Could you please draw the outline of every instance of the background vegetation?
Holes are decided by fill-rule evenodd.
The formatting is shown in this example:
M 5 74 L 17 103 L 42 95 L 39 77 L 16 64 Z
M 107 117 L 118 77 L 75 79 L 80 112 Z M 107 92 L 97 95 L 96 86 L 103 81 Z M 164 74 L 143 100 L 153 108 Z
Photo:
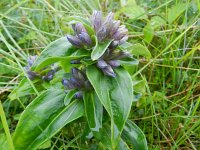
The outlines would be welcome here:
M 132 67 L 132 78 L 140 81 L 135 83 L 136 91 L 140 97 L 139 101 L 134 103 L 132 109 L 130 117 L 144 132 L 148 142 L 148 146 L 150 150 L 169 149 L 192 149 L 196 150 L 200 149 L 200 63 L 200 4 L 199 0 L 73 0 L 0 0 L 0 99 L 6 114 L 6 118 L 11 134 L 13 133 L 20 115 L 23 110 L 31 101 L 34 96 L 28 96 L 11 102 L 7 97 L 23 77 L 22 70 L 25 65 L 28 56 L 38 54 L 52 41 L 67 34 L 72 32 L 71 28 L 66 21 L 69 16 L 77 15 L 87 17 L 94 10 L 101 10 L 105 12 L 111 11 L 115 12 L 115 17 L 119 19 L 126 25 L 129 30 L 129 42 L 135 44 L 135 51 L 137 51 L 140 64 L 138 67 Z M 96 148 L 91 139 L 84 143 L 80 134 L 83 129 L 79 124 L 71 123 L 49 141 L 44 144 L 40 149 L 66 149 L 70 147 L 73 149 L 81 149 Z M 6 148 L 6 138 L 2 122 L 0 122 L 0 150 Z M 146 56 L 144 59 L 141 55 Z

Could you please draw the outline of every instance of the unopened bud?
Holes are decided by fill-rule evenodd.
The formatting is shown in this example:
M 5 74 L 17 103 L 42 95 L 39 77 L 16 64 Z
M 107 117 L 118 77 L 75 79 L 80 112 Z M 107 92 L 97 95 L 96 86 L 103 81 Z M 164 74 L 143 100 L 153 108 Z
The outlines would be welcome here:
M 102 12 L 101 11 L 97 11 L 95 10 L 92 15 L 91 17 L 91 21 L 93 25 L 94 30 L 95 30 L 97 33 L 100 28 L 102 24 Z
M 120 64 L 119 60 L 111 60 L 107 62 L 109 63 L 108 64 L 112 66 L 112 68 L 116 68 L 120 66 Z
M 70 89 L 74 89 L 75 88 L 73 84 L 71 83 L 69 79 L 64 79 L 63 77 L 62 81 L 62 85 L 63 83 L 64 87 L 70 90 Z
M 103 69 L 107 67 L 109 65 L 103 60 L 98 60 L 97 63 L 98 68 Z
M 37 73 L 33 71 L 27 70 L 26 72 L 28 77 L 30 80 L 34 80 L 36 78 L 41 76 Z
M 113 70 L 111 66 L 109 65 L 105 68 L 101 70 L 105 73 L 104 74 L 112 77 L 116 77 L 116 75 Z
M 89 35 L 85 32 L 80 32 L 82 33 L 78 35 L 79 38 L 82 42 L 83 43 L 86 45 L 90 46 L 91 44 L 92 46 L 92 41 Z
M 81 34 L 81 32 L 85 32 L 86 33 L 87 32 L 83 24 L 82 23 L 78 23 L 73 26 L 72 27 L 74 31 L 76 34 L 77 35 Z
M 67 38 L 70 43 L 75 46 L 79 48 L 83 47 L 83 45 L 80 39 L 79 39 L 75 36 L 67 35 Z
M 83 80 L 84 81 L 86 77 L 84 73 L 80 70 L 74 67 L 71 69 L 71 73 L 73 77 L 79 80 Z
M 128 34 L 128 30 L 124 27 L 126 26 L 120 26 L 120 27 L 113 36 L 114 39 L 116 40 L 120 40 L 125 36 Z
M 116 32 L 118 29 L 120 25 L 120 21 L 118 20 L 113 22 L 113 27 L 111 28 L 110 35 L 113 36 Z

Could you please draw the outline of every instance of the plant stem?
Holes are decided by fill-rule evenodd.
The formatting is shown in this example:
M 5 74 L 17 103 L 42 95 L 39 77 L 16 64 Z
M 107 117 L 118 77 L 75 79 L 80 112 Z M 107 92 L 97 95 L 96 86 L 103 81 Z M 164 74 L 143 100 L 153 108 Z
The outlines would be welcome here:
M 5 113 L 3 109 L 3 107 L 1 101 L 0 102 L 0 114 L 2 122 L 3 127 L 5 131 L 7 139 L 10 149 L 10 150 L 14 150 L 14 148 L 11 135 L 9 129 L 6 119 Z

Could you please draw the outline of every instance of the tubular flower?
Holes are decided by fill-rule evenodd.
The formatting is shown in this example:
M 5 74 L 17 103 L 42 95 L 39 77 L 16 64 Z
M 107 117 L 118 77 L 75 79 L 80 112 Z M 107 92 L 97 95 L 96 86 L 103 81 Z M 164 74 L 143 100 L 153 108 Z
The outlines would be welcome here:
M 107 49 L 103 56 L 99 59 L 97 61 L 97 67 L 101 69 L 105 75 L 111 76 L 112 77 L 116 77 L 116 73 L 115 75 L 113 68 L 114 69 L 120 66 L 121 64 L 120 65 L 120 60 L 126 58 L 130 58 L 132 57 L 130 53 L 126 51 L 120 51 L 122 50 L 114 51 L 110 49 Z
M 103 19 L 102 14 L 102 12 L 98 11 L 94 11 L 91 17 L 91 20 L 92 26 L 96 34 L 97 38 L 99 42 L 103 42 L 106 39 L 111 39 L 114 41 L 111 43 L 111 47 L 114 46 L 114 47 L 124 43 L 128 38 L 128 31 L 124 25 L 121 25 L 120 27 L 120 21 L 118 20 L 114 20 L 114 14 L 111 12 L 109 13 L 105 19 Z
M 71 71 L 71 77 L 68 79 L 64 78 L 62 79 L 62 83 L 64 86 L 66 90 L 73 90 L 73 89 L 77 90 L 77 91 L 74 96 L 74 98 L 79 99 L 83 98 L 82 97 L 82 91 L 86 90 L 90 90 L 91 89 L 91 85 L 84 72 L 76 68 L 72 68 Z
M 67 34 L 67 38 L 70 43 L 75 46 L 79 48 L 88 48 L 92 46 L 93 44 L 89 34 L 87 32 L 85 28 L 82 23 L 76 23 L 78 24 L 73 24 L 72 27 L 74 31 L 75 35 L 76 36 L 68 35 Z
M 28 65 L 24 67 L 24 69 L 27 75 L 30 80 L 33 80 L 40 77 L 39 73 L 32 71 L 31 72 L 31 68 L 33 64 L 37 58 L 37 57 L 35 54 L 34 56 L 30 56 L 27 61 Z

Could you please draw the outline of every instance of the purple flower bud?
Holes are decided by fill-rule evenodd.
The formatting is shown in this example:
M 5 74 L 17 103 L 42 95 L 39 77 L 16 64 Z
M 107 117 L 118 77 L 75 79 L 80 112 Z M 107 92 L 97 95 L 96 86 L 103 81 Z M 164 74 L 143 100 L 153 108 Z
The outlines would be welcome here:
M 119 42 L 117 41 L 112 41 L 110 45 L 109 46 L 110 49 L 115 49 L 119 44 Z
M 35 54 L 34 56 L 30 56 L 28 59 L 28 66 L 30 66 L 31 67 L 37 58 L 37 56 Z
M 54 76 L 55 72 L 55 70 L 51 70 L 46 74 L 48 75 L 43 76 L 42 79 L 48 81 L 52 80 Z
M 118 19 L 117 21 L 113 21 L 113 25 L 110 32 L 110 36 L 113 36 L 115 34 L 118 29 L 120 25 L 120 21 Z
M 116 77 L 116 75 L 113 70 L 111 66 L 109 65 L 105 68 L 101 70 L 105 73 L 104 74 L 112 77 Z
M 97 66 L 98 68 L 103 69 L 107 67 L 109 65 L 103 60 L 98 60 L 97 62 Z
M 97 38 L 99 42 L 101 42 L 106 38 L 108 34 L 106 26 L 102 26 L 97 33 Z
M 63 77 L 62 81 L 62 85 L 63 83 L 64 87 L 70 90 L 70 89 L 74 89 L 75 88 L 73 84 L 71 83 L 69 79 L 64 79 Z
M 120 26 L 120 27 L 113 36 L 114 39 L 116 40 L 120 40 L 125 36 L 128 34 L 128 30 L 124 27 L 126 26 Z
M 71 69 L 71 73 L 73 77 L 79 80 L 83 80 L 83 82 L 86 78 L 85 74 L 80 70 L 74 67 L 74 68 Z
M 84 32 L 87 33 L 87 32 L 83 24 L 82 23 L 78 23 L 74 25 L 72 25 L 72 27 L 73 29 L 77 36 L 78 35 L 82 33 L 80 32 Z
M 107 62 L 109 63 L 108 64 L 112 66 L 112 68 L 116 68 L 120 66 L 120 64 L 119 60 L 111 60 Z
M 80 91 L 79 91 L 75 93 L 74 96 L 75 99 L 82 99 L 83 97 L 83 93 Z
M 41 76 L 37 73 L 33 71 L 27 70 L 26 72 L 28 77 L 30 80 L 34 80 L 36 78 Z
M 67 38 L 70 43 L 75 46 L 79 48 L 82 48 L 83 46 L 83 45 L 80 39 L 79 39 L 75 36 L 67 35 Z
M 80 64 L 81 63 L 80 60 L 71 60 L 70 63 L 73 64 Z
M 78 35 L 79 38 L 82 42 L 83 43 L 86 45 L 90 46 L 91 44 L 92 46 L 92 41 L 89 35 L 85 32 L 80 32 L 82 33 Z
M 123 44 L 128 40 L 128 36 L 126 35 L 119 41 L 119 45 Z
M 114 15 L 111 11 L 107 16 L 105 20 L 105 21 L 102 26 L 106 26 L 106 29 L 107 33 L 110 33 L 111 29 L 113 26 L 113 21 Z
M 77 78 L 72 77 L 71 76 L 70 81 L 74 86 L 74 87 L 78 89 L 82 89 L 84 86 L 84 80 L 77 79 Z
M 100 11 L 95 11 L 97 10 L 93 11 L 93 13 L 91 17 L 91 21 L 94 29 L 97 33 L 100 28 L 102 24 L 102 12 Z

